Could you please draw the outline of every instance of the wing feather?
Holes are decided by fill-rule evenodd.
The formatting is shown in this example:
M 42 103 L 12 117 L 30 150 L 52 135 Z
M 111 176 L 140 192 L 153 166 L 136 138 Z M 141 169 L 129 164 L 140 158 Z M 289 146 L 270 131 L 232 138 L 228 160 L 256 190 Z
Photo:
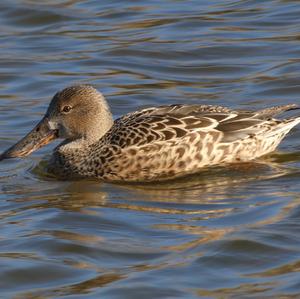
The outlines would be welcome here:
M 257 112 L 249 111 L 234 111 L 222 106 L 204 105 L 185 105 L 178 104 L 174 105 L 153 107 L 130 113 L 116 120 L 112 128 L 106 135 L 104 139 L 107 144 L 111 144 L 119 146 L 123 148 L 130 146 L 140 146 L 160 141 L 173 140 L 184 137 L 191 132 L 200 132 L 205 133 L 218 132 L 222 134 L 221 142 L 232 142 L 236 140 L 246 138 L 254 134 L 258 134 L 266 129 L 271 120 L 265 117 L 277 113 L 291 109 L 295 109 L 294 105 L 289 105 L 265 109 Z

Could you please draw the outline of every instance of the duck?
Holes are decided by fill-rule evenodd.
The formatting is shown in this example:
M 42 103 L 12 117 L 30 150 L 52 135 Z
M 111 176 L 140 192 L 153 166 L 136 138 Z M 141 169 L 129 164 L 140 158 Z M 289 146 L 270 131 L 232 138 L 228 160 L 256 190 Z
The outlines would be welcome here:
M 216 105 L 192 104 L 175 104 L 139 109 L 114 120 L 108 104 L 101 92 L 90 85 L 78 85 L 65 88 L 54 95 L 45 114 L 39 123 L 23 138 L 0 155 L 0 161 L 10 158 L 23 157 L 27 156 L 36 150 L 56 139 L 64 139 L 54 150 L 48 162 L 47 171 L 60 178 L 90 178 L 113 182 L 148 182 L 168 180 L 200 172 L 205 167 L 216 165 L 228 165 L 228 163 L 247 162 L 265 155 L 275 150 L 281 141 L 293 127 L 300 123 L 300 116 L 283 119 L 273 118 L 278 114 L 289 110 L 300 109 L 297 105 L 291 104 L 262 109 L 257 111 L 239 110 L 232 110 L 226 107 Z

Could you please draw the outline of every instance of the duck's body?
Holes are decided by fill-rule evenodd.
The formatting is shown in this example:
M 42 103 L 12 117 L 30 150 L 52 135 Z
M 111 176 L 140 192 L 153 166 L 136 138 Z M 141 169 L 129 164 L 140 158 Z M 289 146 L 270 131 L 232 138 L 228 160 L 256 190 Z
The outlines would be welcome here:
M 170 179 L 197 172 L 205 166 L 243 161 L 249 161 L 273 151 L 288 132 L 300 122 L 300 117 L 283 120 L 278 120 L 271 118 L 275 115 L 286 110 L 295 109 L 295 105 L 289 105 L 270 108 L 256 112 L 244 111 L 233 111 L 225 107 L 206 105 L 177 105 L 154 107 L 130 113 L 118 119 L 113 122 L 107 105 L 102 95 L 90 86 L 77 86 L 66 89 L 55 96 L 42 122 L 20 142 L 28 139 L 30 134 L 46 125 L 56 132 L 59 137 L 66 137 L 65 141 L 56 148 L 49 163 L 49 171 L 61 177 L 91 177 L 111 181 L 150 181 Z M 88 103 L 88 96 L 97 96 L 101 103 L 97 109 L 96 105 L 94 116 L 82 108 L 77 114 L 77 118 L 66 118 L 68 113 L 61 112 L 67 103 L 71 103 L 72 109 L 83 103 Z M 17 156 L 12 154 L 14 147 L 3 154 L 2 158 Z

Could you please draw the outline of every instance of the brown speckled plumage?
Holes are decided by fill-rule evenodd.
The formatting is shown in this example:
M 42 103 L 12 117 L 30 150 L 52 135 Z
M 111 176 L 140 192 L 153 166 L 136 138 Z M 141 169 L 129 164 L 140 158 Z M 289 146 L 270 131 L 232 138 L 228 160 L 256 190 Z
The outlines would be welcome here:
M 271 119 L 272 115 L 293 108 L 294 106 L 275 107 L 256 112 L 241 111 L 237 112 L 224 107 L 207 105 L 171 105 L 150 108 L 130 113 L 114 121 L 112 127 L 101 139 L 94 143 L 73 152 L 61 152 L 59 146 L 55 151 L 53 160 L 54 168 L 61 174 L 68 177 L 76 174 L 80 176 L 96 177 L 101 179 L 113 181 L 146 181 L 168 179 L 199 171 L 204 166 L 241 161 L 248 161 L 273 151 L 282 139 L 294 125 L 300 122 L 299 118 L 280 121 Z
M 106 102 L 102 95 L 90 86 L 75 86 L 58 93 L 52 101 L 45 117 L 52 127 L 64 133 L 58 136 L 67 139 L 55 149 L 49 165 L 49 171 L 61 177 L 91 177 L 111 181 L 150 181 L 170 179 L 197 172 L 205 166 L 251 160 L 273 151 L 288 132 L 300 122 L 300 117 L 282 120 L 273 119 L 273 116 L 286 110 L 295 109 L 295 105 L 278 106 L 254 112 L 248 111 L 234 111 L 224 107 L 207 105 L 176 105 L 153 107 L 137 111 L 127 114 L 113 122 Z M 68 115 L 68 119 L 58 111 L 67 103 L 71 103 L 74 112 Z

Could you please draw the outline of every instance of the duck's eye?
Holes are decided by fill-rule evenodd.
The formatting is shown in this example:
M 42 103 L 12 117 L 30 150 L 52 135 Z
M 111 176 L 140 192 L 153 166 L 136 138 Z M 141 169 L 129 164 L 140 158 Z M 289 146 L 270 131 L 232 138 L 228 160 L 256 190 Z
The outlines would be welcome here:
M 67 113 L 71 111 L 72 107 L 67 105 L 68 106 L 64 106 L 62 110 L 62 112 Z

